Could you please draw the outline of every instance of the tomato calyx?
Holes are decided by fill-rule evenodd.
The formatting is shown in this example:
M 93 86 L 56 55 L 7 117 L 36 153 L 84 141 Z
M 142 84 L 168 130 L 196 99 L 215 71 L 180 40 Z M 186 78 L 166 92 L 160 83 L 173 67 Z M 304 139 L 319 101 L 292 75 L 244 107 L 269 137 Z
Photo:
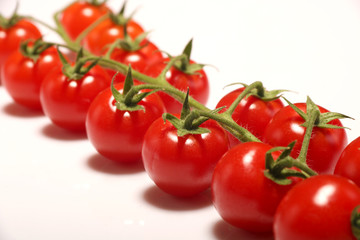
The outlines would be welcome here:
M 53 43 L 45 42 L 40 39 L 38 39 L 34 41 L 32 40 L 27 40 L 20 44 L 20 50 L 23 55 L 24 56 L 31 59 L 35 62 L 36 62 L 40 55 L 42 53 L 47 49 L 54 45 Z
M 181 112 L 180 119 L 175 116 L 169 113 L 164 113 L 163 115 L 163 119 L 165 123 L 167 119 L 177 130 L 177 134 L 179 137 L 184 136 L 188 134 L 198 134 L 209 133 L 210 131 L 209 129 L 200 127 L 200 125 L 209 119 L 209 118 L 202 116 L 201 116 L 199 112 L 195 110 L 191 110 L 190 107 L 188 100 L 189 94 L 189 90 L 188 88 L 187 93 L 185 99 L 183 103 L 183 107 Z M 213 111 L 218 111 L 221 109 L 217 109 Z
M 117 25 L 124 26 L 128 21 L 132 19 L 132 18 L 135 13 L 135 11 L 131 13 L 129 17 L 125 17 L 125 12 L 127 0 L 126 2 L 125 0 L 119 12 L 116 14 L 112 12 L 110 13 L 109 18 Z
M 317 173 L 307 166 L 307 164 L 294 158 L 290 156 L 292 150 L 295 144 L 295 141 L 290 143 L 287 147 L 275 147 L 267 151 L 265 161 L 265 169 L 264 175 L 269 179 L 275 182 L 280 185 L 287 185 L 292 183 L 292 180 L 288 177 L 297 177 L 305 179 L 313 176 L 317 175 Z M 277 151 L 282 151 L 279 157 L 275 160 L 272 155 L 272 153 Z
M 16 24 L 19 21 L 24 18 L 24 17 L 17 14 L 18 6 L 18 1 L 15 8 L 15 9 L 12 15 L 8 18 L 7 18 L 0 14 L 0 27 L 4 29 L 6 29 L 10 28 Z
M 128 69 L 128 70 L 124 84 L 123 92 L 121 93 L 115 88 L 113 83 L 116 76 L 116 73 L 113 77 L 111 84 L 111 91 L 115 100 L 115 105 L 118 110 L 125 111 L 136 111 L 141 110 L 145 111 L 144 107 L 138 104 L 140 101 L 151 94 L 152 94 L 159 90 L 156 90 L 144 92 L 139 93 L 139 91 L 143 89 L 148 89 L 152 87 L 147 85 L 142 85 L 141 87 L 137 88 L 134 84 L 132 76 L 132 70 L 130 65 Z
M 352 233 L 355 237 L 356 239 L 360 239 L 360 214 L 359 209 L 360 211 L 360 205 L 356 207 L 355 207 L 352 212 L 351 215 L 351 227 Z
M 108 1 L 106 0 L 86 0 L 88 3 L 94 6 L 99 6 L 104 4 Z
M 272 91 L 266 90 L 261 81 L 256 81 L 249 85 L 242 83 L 236 83 L 228 85 L 229 86 L 237 84 L 242 84 L 245 88 L 239 95 L 235 100 L 223 114 L 225 115 L 229 115 L 231 116 L 242 99 L 252 96 L 256 97 L 264 101 L 272 101 L 277 99 L 281 97 L 281 93 L 286 91 L 288 90 L 270 90 Z
M 197 74 L 197 71 L 202 70 L 205 65 L 206 64 L 192 63 L 190 62 L 190 58 L 192 49 L 192 45 L 193 39 L 191 39 L 187 44 L 182 53 L 185 57 L 183 58 L 179 61 L 177 61 L 174 63 L 174 67 L 183 72 L 190 75 Z
M 74 65 L 70 64 L 58 48 L 57 49 L 58 53 L 61 61 L 63 65 L 63 70 L 62 68 L 63 73 L 68 79 L 69 80 L 80 80 L 87 73 L 100 61 L 101 57 L 96 58 L 92 58 L 84 57 L 83 48 L 80 48 L 80 49 L 77 54 L 76 60 Z M 86 64 L 90 61 L 93 61 L 89 64 Z
M 141 34 L 134 39 L 132 39 L 129 35 L 127 31 L 127 24 L 125 24 L 124 27 L 124 38 L 115 40 L 110 46 L 105 56 L 109 58 L 111 54 L 116 48 L 120 48 L 128 52 L 132 52 L 137 51 L 147 46 L 149 42 L 148 41 L 144 41 L 149 33 L 150 32 L 145 32 Z

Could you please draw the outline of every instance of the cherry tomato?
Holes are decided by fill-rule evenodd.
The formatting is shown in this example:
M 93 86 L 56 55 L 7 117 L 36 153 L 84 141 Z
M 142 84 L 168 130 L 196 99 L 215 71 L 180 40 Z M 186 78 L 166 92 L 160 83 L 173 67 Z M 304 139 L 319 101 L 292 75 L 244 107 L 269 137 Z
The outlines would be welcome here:
M 40 86 L 43 80 L 50 70 L 57 66 L 61 66 L 61 62 L 55 47 L 50 47 L 44 51 L 37 57 L 36 61 L 28 57 L 25 57 L 20 51 L 16 51 L 12 54 L 9 57 L 3 66 L 2 71 L 2 77 L 4 85 L 6 89 L 15 102 L 29 108 L 34 109 L 41 110 L 40 95 Z
M 167 119 L 165 123 L 163 119 L 159 118 L 151 125 L 145 135 L 143 145 L 142 154 L 145 170 L 157 186 L 165 192 L 175 196 L 184 197 L 194 196 L 210 187 L 212 174 L 215 166 L 220 157 L 228 150 L 228 142 L 226 133 L 214 120 L 208 120 L 199 126 L 208 129 L 212 132 L 201 134 L 190 134 L 180 137 L 177 134 L 177 130 Z
M 276 212 L 274 222 L 274 234 L 276 240 L 308 240 L 331 239 L 347 240 L 356 239 L 352 234 L 351 229 L 350 217 L 353 209 L 360 204 L 360 189 L 351 181 L 343 177 L 332 175 L 319 175 L 307 179 L 299 183 L 292 188 L 281 201 Z
M 360 137 L 359 137 L 354 140 L 348 145 L 346 147 L 343 151 L 336 165 L 334 173 L 350 179 L 355 182 L 359 187 L 360 185 Z
M 261 100 L 261 99 L 254 96 L 250 96 L 242 99 L 238 105 L 233 112 L 232 117 L 237 124 L 247 129 L 258 138 L 262 141 L 265 129 L 265 128 L 277 111 L 284 107 L 283 102 L 279 99 L 268 101 Z M 225 108 L 220 112 L 224 112 L 235 100 L 244 90 L 246 88 L 244 87 L 235 90 L 225 95 L 218 103 L 216 107 L 217 108 L 225 106 Z M 233 146 L 241 142 L 238 139 L 229 134 L 229 139 L 232 146 Z
M 110 19 L 106 19 L 93 29 L 84 39 L 84 44 L 85 48 L 92 52 L 94 54 L 99 55 L 103 54 L 106 49 L 112 43 L 116 40 L 124 38 L 124 25 L 119 25 L 114 22 Z M 136 22 L 130 19 L 127 23 L 127 32 L 130 37 L 134 39 L 138 36 L 144 32 L 143 28 Z
M 206 105 L 209 95 L 209 84 L 207 76 L 204 70 L 199 70 L 194 74 L 188 74 L 183 72 L 175 67 L 171 67 L 166 74 L 166 80 L 172 85 L 178 89 L 185 92 L 189 87 L 189 94 L 195 99 L 201 103 Z M 159 94 L 165 104 L 167 111 L 173 113 L 180 113 L 182 108 L 182 104 L 170 96 L 165 93 L 161 92 Z M 162 71 L 165 67 L 169 59 L 158 61 L 153 64 L 148 66 L 145 70 L 145 74 L 152 77 L 157 77 Z M 190 61 L 190 63 L 194 63 L 194 61 Z
M 40 100 L 44 112 L 56 126 L 73 131 L 85 131 L 85 125 L 86 115 L 89 107 L 94 98 L 96 97 L 99 92 L 110 86 L 111 80 L 106 71 L 98 65 L 96 65 L 79 80 L 72 80 L 65 76 L 62 71 L 62 67 L 56 68 L 47 75 L 43 81 L 40 88 Z
M 119 162 L 135 162 L 141 160 L 141 152 L 143 139 L 146 131 L 154 120 L 160 117 L 165 112 L 165 108 L 161 99 L 155 94 L 148 95 L 137 104 L 143 106 L 144 110 L 130 111 L 123 111 L 116 108 L 115 101 L 110 88 L 102 91 L 93 101 L 88 111 L 86 122 L 86 128 L 88 137 L 95 148 L 100 154 L 112 160 Z M 123 87 L 123 83 L 119 83 L 114 86 L 117 90 L 122 91 Z
M 65 9 L 62 13 L 60 18 L 60 22 L 61 22 L 65 30 L 74 41 L 78 37 L 80 33 L 102 16 L 110 12 L 110 9 L 103 3 L 99 5 L 93 4 L 88 1 L 76 1 Z
M 347 136 L 345 130 L 343 129 L 320 128 L 315 126 L 313 130 L 307 155 L 307 165 L 315 171 L 319 173 L 327 173 L 332 174 L 340 155 L 347 143 Z M 304 123 L 303 118 L 293 110 L 291 106 L 286 106 L 277 112 L 267 126 L 264 135 L 264 142 L 274 146 L 286 146 L 292 141 L 296 140 L 296 143 L 292 152 L 291 156 L 295 158 L 299 155 L 306 128 L 300 125 Z M 306 112 L 306 103 L 296 103 L 295 105 L 303 111 Z M 328 123 L 337 126 L 342 126 L 340 120 L 336 119 Z M 325 108 L 318 106 L 321 113 L 328 112 Z
M 225 153 L 216 166 L 214 172 L 211 186 L 213 203 L 220 216 L 228 223 L 239 228 L 254 232 L 271 232 L 275 211 L 281 199 L 294 184 L 295 180 L 291 185 L 280 185 L 267 178 L 264 176 L 266 152 L 272 148 L 270 145 L 257 142 L 247 142 L 238 144 Z M 276 158 L 279 156 L 279 152 L 274 152 L 272 157 Z
M 15 51 L 18 50 L 21 42 L 26 39 L 33 39 L 35 40 L 41 38 L 41 34 L 38 28 L 33 24 L 29 21 L 25 19 L 22 19 L 12 26 L 8 28 L 4 28 L 0 27 L 0 68 L 9 56 L 11 54 Z
M 140 46 L 144 46 L 139 49 L 134 51 L 117 48 L 113 51 L 110 58 L 126 65 L 131 65 L 132 69 L 144 73 L 145 68 L 149 65 L 156 61 L 160 61 L 163 57 L 161 52 L 159 50 L 156 45 L 146 39 Z M 123 82 L 125 79 L 125 75 L 121 74 L 117 74 L 115 82 Z M 110 69 L 108 71 L 110 76 L 113 76 L 116 72 Z

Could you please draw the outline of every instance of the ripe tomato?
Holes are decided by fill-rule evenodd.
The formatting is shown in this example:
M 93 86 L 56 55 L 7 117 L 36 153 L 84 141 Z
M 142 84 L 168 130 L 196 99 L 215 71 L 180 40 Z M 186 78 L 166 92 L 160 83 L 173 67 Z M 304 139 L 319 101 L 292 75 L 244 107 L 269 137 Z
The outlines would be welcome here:
M 309 240 L 328 239 L 351 240 L 356 238 L 352 235 L 350 217 L 353 209 L 360 204 L 360 189 L 351 181 L 343 177 L 332 175 L 319 175 L 307 179 L 299 183 L 292 188 L 281 201 L 276 212 L 274 222 L 274 234 L 276 240 Z
M 345 130 L 343 129 L 320 128 L 315 126 L 313 130 L 307 154 L 307 165 L 315 171 L 319 173 L 327 173 L 332 174 L 334 170 L 337 161 L 340 155 L 347 143 L 347 136 Z M 267 126 L 264 135 L 264 142 L 274 146 L 286 146 L 291 142 L 295 140 L 297 141 L 292 152 L 291 156 L 295 158 L 299 155 L 306 128 L 300 125 L 304 123 L 303 118 L 293 110 L 291 106 L 286 106 L 277 112 Z M 296 103 L 295 105 L 303 111 L 306 112 L 306 103 Z M 337 126 L 342 126 L 340 120 L 336 119 L 328 123 Z M 320 111 L 321 113 L 328 112 L 326 109 L 319 106 Z
M 247 129 L 258 138 L 262 141 L 265 129 L 265 128 L 277 111 L 284 107 L 283 102 L 279 99 L 269 101 L 265 101 L 260 99 L 255 96 L 250 96 L 242 99 L 238 105 L 233 112 L 232 117 L 237 124 Z M 244 90 L 246 88 L 244 87 L 235 90 L 225 95 L 218 103 L 216 107 L 217 108 L 225 106 L 225 108 L 220 112 L 224 112 L 235 100 Z M 232 146 L 233 146 L 241 142 L 236 138 L 229 134 L 229 139 Z
M 346 147 L 342 153 L 336 165 L 334 173 L 350 179 L 355 182 L 359 187 L 360 185 L 360 137 L 359 137 L 354 140 L 347 146 Z
M 187 74 L 173 66 L 169 70 L 166 74 L 166 79 L 169 83 L 175 87 L 180 90 L 185 91 L 189 88 L 189 92 L 191 96 L 202 104 L 206 104 L 209 96 L 209 84 L 207 76 L 204 70 L 199 70 L 194 74 Z M 163 92 L 159 92 L 159 95 L 162 99 L 165 104 L 167 111 L 171 113 L 180 113 L 182 106 L 183 105 L 172 97 Z M 149 65 L 144 71 L 146 75 L 153 77 L 157 77 L 162 71 L 165 67 L 169 59 L 167 59 L 158 61 L 153 64 Z M 190 65 L 194 63 L 194 61 L 190 61 Z
M 145 68 L 149 65 L 156 61 L 160 61 L 163 57 L 161 52 L 159 50 L 156 45 L 146 39 L 140 46 L 141 48 L 135 51 L 118 48 L 114 49 L 111 55 L 111 59 L 115 60 L 126 65 L 131 65 L 132 69 L 144 73 Z M 125 79 L 125 75 L 121 74 L 117 74 L 115 82 L 123 82 Z M 108 72 L 111 77 L 116 73 L 114 70 L 109 69 Z
M 102 155 L 112 160 L 119 162 L 133 162 L 141 160 L 141 152 L 143 139 L 146 131 L 154 120 L 160 117 L 165 112 L 165 108 L 161 99 L 155 94 L 150 95 L 141 100 L 138 104 L 144 107 L 144 110 L 130 111 L 123 111 L 116 108 L 114 98 L 110 88 L 102 91 L 93 101 L 88 111 L 86 122 L 86 130 L 89 139 L 97 151 Z M 123 83 L 120 83 L 114 86 L 117 90 L 122 91 L 123 87 Z
M 119 25 L 117 24 L 109 18 L 106 19 L 93 29 L 84 39 L 84 47 L 94 54 L 99 55 L 103 54 L 106 49 L 112 43 L 116 40 L 124 38 L 124 25 Z M 130 19 L 127 23 L 127 32 L 130 37 L 134 39 L 138 36 L 144 32 L 143 28 L 136 22 Z
M 37 39 L 41 38 L 41 34 L 38 28 L 33 24 L 29 21 L 25 19 L 21 19 L 11 26 L 6 28 L 0 26 L 0 67 L 2 66 L 11 53 L 19 49 L 20 44 L 22 40 L 29 39 Z
M 86 115 L 89 107 L 94 98 L 96 97 L 99 92 L 110 86 L 111 80 L 106 71 L 98 65 L 96 65 L 79 80 L 72 80 L 65 76 L 62 71 L 62 67 L 57 67 L 46 76 L 41 85 L 40 90 L 40 100 L 44 112 L 55 125 L 73 131 L 85 131 L 85 125 Z
M 287 185 L 280 185 L 265 177 L 264 173 L 265 167 L 265 153 L 273 147 L 264 143 L 254 142 L 247 142 L 238 144 L 225 153 L 216 166 L 214 172 L 211 186 L 213 203 L 220 216 L 227 222 L 232 225 L 249 231 L 258 232 L 271 232 L 272 228 L 274 214 L 279 203 L 282 198 L 293 185 L 294 183 Z M 279 156 L 279 152 L 274 152 L 272 157 L 276 158 Z
M 50 47 L 40 54 L 35 61 L 31 58 L 24 56 L 20 51 L 16 51 L 12 54 L 9 57 L 3 66 L 1 72 L 4 85 L 7 91 L 14 100 L 17 103 L 32 109 L 41 110 L 40 95 L 40 86 L 47 73 L 56 66 L 62 65 L 55 47 Z
M 177 130 L 167 119 L 165 123 L 163 119 L 159 118 L 151 125 L 145 135 L 143 144 L 142 155 L 145 169 L 150 177 L 159 188 L 168 193 L 175 196 L 186 197 L 195 195 L 205 190 L 210 187 L 212 174 L 215 166 L 220 157 L 228 150 L 228 142 L 226 133 L 214 120 L 208 120 L 199 126 L 208 129 L 212 132 L 201 134 L 188 134 L 181 137 L 177 136 Z
M 110 12 L 110 10 L 104 3 L 97 5 L 92 3 L 88 1 L 76 1 L 65 9 L 62 13 L 60 17 L 60 21 L 62 24 L 65 30 L 74 41 L 79 35 L 79 34 L 93 23 L 99 18 L 104 15 Z

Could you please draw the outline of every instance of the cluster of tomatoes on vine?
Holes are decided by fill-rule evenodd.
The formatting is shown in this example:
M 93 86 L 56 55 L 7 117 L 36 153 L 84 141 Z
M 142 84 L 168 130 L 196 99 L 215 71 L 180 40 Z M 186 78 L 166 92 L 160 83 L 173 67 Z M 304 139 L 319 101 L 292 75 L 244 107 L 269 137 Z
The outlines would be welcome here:
M 17 104 L 36 111 L 42 111 L 56 125 L 69 131 L 85 132 L 98 153 L 111 160 L 125 164 L 142 161 L 149 176 L 160 189 L 177 197 L 191 197 L 211 188 L 213 203 L 219 214 L 226 222 L 243 229 L 256 232 L 274 232 L 275 239 L 359 239 L 360 223 L 357 207 L 360 203 L 360 178 L 358 172 L 360 164 L 360 137 L 348 144 L 345 130 L 339 119 L 347 116 L 317 106 L 309 97 L 306 102 L 293 104 L 282 96 L 283 90 L 267 91 L 260 81 L 243 86 L 227 94 L 219 101 L 215 110 L 208 109 L 205 105 L 209 96 L 209 83 L 202 65 L 191 60 L 192 40 L 187 44 L 182 54 L 174 57 L 164 53 L 150 40 L 140 24 L 125 15 L 125 3 L 118 13 L 114 13 L 105 3 L 94 0 L 73 2 L 55 15 L 56 28 L 31 17 L 23 17 L 14 13 L 8 20 L 0 15 L 0 61 L 2 85 Z M 33 21 L 47 26 L 61 36 L 65 44 L 45 42 Z

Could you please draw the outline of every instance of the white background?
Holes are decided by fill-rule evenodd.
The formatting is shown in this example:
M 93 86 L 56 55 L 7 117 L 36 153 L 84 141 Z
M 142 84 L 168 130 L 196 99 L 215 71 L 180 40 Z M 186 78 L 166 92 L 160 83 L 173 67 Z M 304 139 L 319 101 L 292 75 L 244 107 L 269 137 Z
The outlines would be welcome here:
M 53 126 L 46 117 L 26 110 L 12 102 L 4 88 L 0 86 L 0 240 L 76 240 L 163 239 L 228 239 L 272 239 L 266 236 L 257 236 L 234 228 L 224 223 L 211 204 L 208 192 L 189 200 L 174 199 L 157 189 L 140 166 L 119 166 L 99 156 L 84 135 L 71 134 Z M 307 94 L 318 104 L 332 111 L 341 112 L 356 119 L 344 120 L 343 124 L 352 129 L 348 131 L 349 142 L 360 135 L 359 81 L 360 75 L 360 2 L 356 0 L 247 0 L 188 0 L 176 1 L 154 0 L 128 0 L 128 13 L 138 9 L 134 18 L 147 30 L 151 30 L 150 39 L 160 48 L 175 55 L 180 53 L 190 38 L 194 38 L 192 58 L 197 62 L 211 64 L 218 68 L 206 67 L 211 84 L 211 94 L 208 106 L 214 107 L 217 100 L 232 88 L 222 89 L 225 85 L 235 82 L 249 83 L 260 79 L 268 89 L 286 89 L 294 91 L 285 95 L 293 102 L 305 101 Z M 52 14 L 70 2 L 63 0 L 19 0 L 19 13 L 33 16 L 53 25 Z M 0 12 L 7 17 L 13 11 L 16 1 L 10 0 L 0 0 Z M 55 34 L 40 26 L 47 40 L 61 41 Z M 122 0 L 109 0 L 108 4 L 117 12 L 122 4 Z

